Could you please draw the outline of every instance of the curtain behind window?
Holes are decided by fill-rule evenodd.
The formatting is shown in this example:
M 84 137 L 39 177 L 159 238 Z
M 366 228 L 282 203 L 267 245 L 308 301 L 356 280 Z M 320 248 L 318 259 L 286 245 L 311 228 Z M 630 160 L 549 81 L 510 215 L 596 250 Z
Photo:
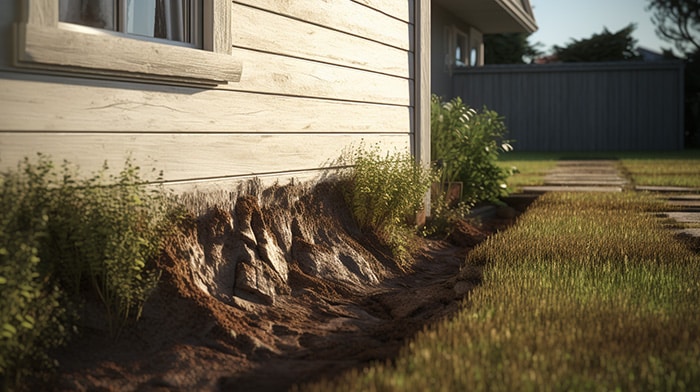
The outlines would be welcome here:
M 191 0 L 59 0 L 59 20 L 65 22 L 131 34 L 183 42 L 191 42 Z
M 77 24 L 86 26 L 110 30 L 116 30 L 116 14 L 113 0 L 59 0 L 59 21 Z

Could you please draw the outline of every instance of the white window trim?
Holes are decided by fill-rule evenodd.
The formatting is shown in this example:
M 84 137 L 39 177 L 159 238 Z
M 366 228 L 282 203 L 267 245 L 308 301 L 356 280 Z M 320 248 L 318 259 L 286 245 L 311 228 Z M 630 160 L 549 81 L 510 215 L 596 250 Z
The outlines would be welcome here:
M 22 4 L 22 20 L 15 24 L 15 66 L 46 71 L 77 73 L 99 77 L 203 87 L 210 87 L 240 80 L 243 65 L 231 56 L 232 46 L 231 13 L 232 5 L 230 0 L 204 0 L 203 50 L 164 43 L 131 38 L 124 34 L 97 34 L 61 28 L 57 0 L 19 0 Z

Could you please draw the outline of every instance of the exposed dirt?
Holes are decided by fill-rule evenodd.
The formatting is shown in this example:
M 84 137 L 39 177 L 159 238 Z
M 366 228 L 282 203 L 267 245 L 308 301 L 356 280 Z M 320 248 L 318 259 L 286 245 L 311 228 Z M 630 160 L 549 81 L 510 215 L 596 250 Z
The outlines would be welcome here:
M 417 331 L 457 311 L 464 296 L 480 282 L 481 270 L 459 270 L 467 252 L 488 236 L 512 223 L 532 200 L 521 199 L 514 207 L 514 213 L 500 214 L 477 225 L 461 220 L 448 239 L 421 239 L 413 266 L 399 268 L 375 239 L 357 229 L 338 191 L 326 183 L 310 189 L 297 185 L 270 188 L 258 194 L 239 197 L 230 208 L 215 208 L 183 225 L 180 235 L 170 241 L 158 264 L 164 270 L 158 289 L 145 306 L 142 319 L 115 339 L 106 338 L 103 324 L 93 321 L 80 338 L 59 353 L 60 371 L 52 385 L 55 390 L 221 391 L 250 390 L 286 390 L 295 384 L 330 376 L 371 361 L 391 359 Z M 87 320 L 100 320 L 93 313 Z

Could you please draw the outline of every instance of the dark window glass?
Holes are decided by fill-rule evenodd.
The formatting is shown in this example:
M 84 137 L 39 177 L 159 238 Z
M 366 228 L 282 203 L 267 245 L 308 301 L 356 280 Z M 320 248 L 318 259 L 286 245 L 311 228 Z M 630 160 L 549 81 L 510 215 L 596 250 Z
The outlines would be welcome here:
M 201 24 L 195 21 L 195 17 L 201 17 L 202 0 L 59 0 L 59 20 L 65 22 L 141 36 L 158 38 L 189 43 L 195 43 Z

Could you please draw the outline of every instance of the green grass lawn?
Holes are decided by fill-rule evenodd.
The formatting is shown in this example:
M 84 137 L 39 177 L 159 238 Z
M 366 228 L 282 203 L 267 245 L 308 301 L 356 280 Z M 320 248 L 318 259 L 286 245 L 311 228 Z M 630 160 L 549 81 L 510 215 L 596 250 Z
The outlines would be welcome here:
M 509 179 L 508 185 L 512 190 L 517 191 L 523 186 L 542 184 L 544 176 L 548 170 L 556 166 L 557 161 L 561 159 L 599 159 L 604 158 L 619 159 L 622 166 L 629 176 L 634 185 L 673 186 L 678 186 L 700 188 L 700 150 L 683 150 L 685 151 L 662 152 L 612 152 L 590 153 L 544 153 L 512 152 L 500 155 L 499 166 L 507 168 L 516 167 L 518 172 Z
M 650 194 L 631 192 L 596 194 L 549 193 L 540 197 L 513 227 L 488 239 L 469 254 L 463 268 L 465 275 L 483 270 L 483 283 L 469 295 L 458 315 L 418 333 L 391 364 L 375 364 L 364 369 L 352 371 L 336 379 L 304 387 L 312 391 L 489 391 L 582 390 L 669 391 L 698 390 L 700 383 L 700 256 L 677 239 L 654 214 L 664 207 Z

